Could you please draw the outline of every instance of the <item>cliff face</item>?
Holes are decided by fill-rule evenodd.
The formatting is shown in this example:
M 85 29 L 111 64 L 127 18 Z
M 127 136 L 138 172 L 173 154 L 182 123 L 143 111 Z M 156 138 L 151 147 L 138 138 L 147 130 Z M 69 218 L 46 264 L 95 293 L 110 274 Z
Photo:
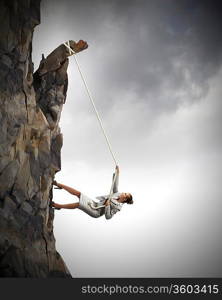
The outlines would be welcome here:
M 60 152 L 62 145 L 62 135 L 58 124 L 60 118 L 62 107 L 65 101 L 68 82 L 67 75 L 68 59 L 69 53 L 63 44 L 59 47 L 49 56 L 41 61 L 38 71 L 33 76 L 33 65 L 31 56 L 32 50 L 32 39 L 34 27 L 40 23 L 40 0 L 6 0 L 0 2 L 0 17 L 1 21 L 0 32 L 0 161 L 0 277 L 72 277 L 60 255 L 56 250 L 53 229 L 54 209 L 49 206 L 52 198 L 52 183 L 55 173 L 61 169 Z M 77 52 L 86 48 L 86 44 L 81 42 L 73 45 Z

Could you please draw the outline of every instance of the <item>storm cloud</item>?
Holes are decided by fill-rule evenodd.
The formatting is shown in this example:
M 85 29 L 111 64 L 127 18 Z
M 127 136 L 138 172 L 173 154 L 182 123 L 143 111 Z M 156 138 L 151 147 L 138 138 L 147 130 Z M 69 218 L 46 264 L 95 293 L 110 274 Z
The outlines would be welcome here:
M 222 111 L 221 97 L 222 55 L 222 8 L 221 1 L 161 0 L 143 0 L 131 1 L 103 0 L 59 1 L 46 0 L 42 2 L 41 17 L 41 25 L 37 27 L 34 34 L 33 51 L 33 58 L 36 70 L 43 52 L 47 56 L 56 46 L 69 39 L 88 41 L 89 48 L 77 57 L 87 80 L 121 168 L 120 191 L 131 191 L 135 199 L 135 207 L 126 207 L 109 222 L 103 219 L 95 220 L 79 211 L 55 211 L 55 233 L 58 247 L 74 277 L 96 277 L 203 276 L 222 276 L 221 252 L 222 248 L 220 211 L 222 207 L 220 185 L 222 174 L 220 166 L 222 161 L 221 125 Z M 67 101 L 64 107 L 61 122 L 64 139 L 62 154 L 62 170 L 57 176 L 57 180 L 74 187 L 92 196 L 107 193 L 110 187 L 113 168 L 112 161 L 73 59 L 69 58 L 69 83 Z M 63 200 L 74 201 L 72 197 L 58 190 L 54 195 L 58 202 Z

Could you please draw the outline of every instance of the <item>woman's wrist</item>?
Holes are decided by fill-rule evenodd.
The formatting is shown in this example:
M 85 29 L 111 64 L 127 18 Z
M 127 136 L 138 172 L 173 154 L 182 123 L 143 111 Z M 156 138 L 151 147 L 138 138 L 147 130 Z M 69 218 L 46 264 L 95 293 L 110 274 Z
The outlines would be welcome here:
M 107 200 L 105 204 L 105 206 L 111 205 L 110 204 L 110 200 Z

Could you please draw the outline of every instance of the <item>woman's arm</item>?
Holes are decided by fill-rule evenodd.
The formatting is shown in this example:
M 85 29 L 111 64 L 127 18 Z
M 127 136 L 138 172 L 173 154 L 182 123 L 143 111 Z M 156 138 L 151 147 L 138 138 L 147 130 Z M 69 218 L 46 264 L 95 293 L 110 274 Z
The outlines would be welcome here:
M 113 175 L 113 179 L 111 179 L 115 181 L 113 182 L 112 180 L 111 192 L 110 192 L 111 194 L 116 193 L 118 192 L 119 176 L 119 168 L 120 167 L 116 166 L 116 170 L 114 174 Z M 104 205 L 106 205 L 108 201 L 108 200 L 109 199 L 105 200 Z M 115 175 L 115 180 L 114 178 Z
M 117 193 L 118 192 L 119 178 L 119 166 L 116 166 L 116 171 L 113 175 L 113 180 L 115 175 L 116 173 L 116 175 L 113 187 L 113 193 Z
M 111 219 L 113 215 L 111 211 L 110 201 L 108 200 L 105 205 L 105 218 L 107 219 Z

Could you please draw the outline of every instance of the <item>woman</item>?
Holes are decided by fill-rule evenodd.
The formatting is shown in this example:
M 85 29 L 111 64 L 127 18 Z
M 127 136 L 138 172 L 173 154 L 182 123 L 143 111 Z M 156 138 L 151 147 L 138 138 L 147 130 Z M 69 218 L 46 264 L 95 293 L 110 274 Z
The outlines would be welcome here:
M 116 173 L 112 175 L 114 180 L 111 191 L 110 200 L 108 195 L 101 196 L 95 198 L 99 200 L 99 202 L 92 199 L 80 192 L 72 188 L 54 181 L 53 184 L 57 186 L 58 188 L 63 189 L 67 191 L 73 195 L 79 197 L 79 202 L 67 204 L 58 204 L 52 201 L 52 207 L 59 209 L 63 208 L 70 209 L 74 209 L 78 208 L 86 213 L 92 217 L 97 218 L 105 214 L 105 219 L 111 219 L 114 214 L 121 210 L 123 204 L 125 203 L 129 204 L 133 204 L 132 194 L 128 193 L 118 193 L 119 173 L 119 168 L 120 167 L 116 166 Z

